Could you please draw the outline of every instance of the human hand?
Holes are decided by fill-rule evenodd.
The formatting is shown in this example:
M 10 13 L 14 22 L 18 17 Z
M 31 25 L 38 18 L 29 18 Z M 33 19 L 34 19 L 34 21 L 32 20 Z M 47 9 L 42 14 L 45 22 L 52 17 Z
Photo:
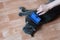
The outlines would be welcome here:
M 49 10 L 58 5 L 60 5 L 60 0 L 56 0 L 50 3 L 46 4 L 39 5 L 41 6 L 37 9 L 37 14 L 39 15 L 43 15 L 44 14 Z
M 46 5 L 48 4 L 44 4 L 40 5 L 41 6 L 37 9 L 37 13 L 38 15 L 42 15 L 46 13 L 49 9 L 50 8 Z

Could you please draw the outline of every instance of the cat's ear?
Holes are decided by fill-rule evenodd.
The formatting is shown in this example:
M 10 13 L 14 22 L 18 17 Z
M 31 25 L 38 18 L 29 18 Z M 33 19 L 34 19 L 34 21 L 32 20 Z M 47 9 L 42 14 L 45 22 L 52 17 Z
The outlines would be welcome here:
M 22 11 L 20 14 L 19 12 L 19 16 L 23 16 L 23 15 Z
M 23 12 L 25 12 L 26 8 L 22 7 L 18 8 Z
M 20 9 L 19 16 L 26 16 L 26 8 L 22 7 L 21 7 L 20 6 L 19 11 Z

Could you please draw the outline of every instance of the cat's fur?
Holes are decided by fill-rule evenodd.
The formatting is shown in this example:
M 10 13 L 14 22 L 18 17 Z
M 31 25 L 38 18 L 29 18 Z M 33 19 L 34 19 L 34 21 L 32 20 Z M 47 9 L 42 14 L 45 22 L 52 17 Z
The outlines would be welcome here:
M 25 8 L 21 7 L 22 12 L 18 15 L 20 16 L 26 16 L 26 21 L 25 19 L 26 23 L 26 24 L 24 28 L 23 27 L 24 32 L 33 36 L 33 35 L 37 30 L 37 28 L 41 27 L 41 25 L 45 24 L 46 23 L 50 22 L 55 19 L 59 16 L 60 16 L 60 5 L 59 5 L 55 7 L 50 10 L 49 10 L 44 14 L 39 17 L 43 19 L 42 20 L 39 24 L 39 25 L 34 24 L 28 17 L 28 16 L 32 11 L 37 12 L 36 10 L 26 10 Z M 38 26 L 39 26 L 40 27 L 38 27 Z

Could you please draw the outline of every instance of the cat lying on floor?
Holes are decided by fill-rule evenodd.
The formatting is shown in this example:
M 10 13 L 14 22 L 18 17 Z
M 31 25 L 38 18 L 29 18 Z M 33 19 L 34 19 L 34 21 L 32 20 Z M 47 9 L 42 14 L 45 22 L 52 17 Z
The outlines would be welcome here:
M 32 20 L 31 22 L 31 20 L 28 16 L 32 13 L 30 12 L 35 12 L 36 14 L 37 10 L 28 10 L 23 7 L 20 8 L 22 12 L 19 13 L 19 16 L 26 16 L 26 21 L 25 19 L 26 23 L 26 24 L 24 28 L 23 29 L 24 32 L 31 35 L 32 37 L 34 34 L 38 29 L 39 27 L 40 29 L 42 25 L 49 22 L 53 21 L 55 19 L 60 16 L 60 5 L 59 5 L 55 7 L 50 10 L 49 10 L 44 14 L 40 16 L 38 16 L 42 19 L 39 23 L 39 24 L 36 25 Z

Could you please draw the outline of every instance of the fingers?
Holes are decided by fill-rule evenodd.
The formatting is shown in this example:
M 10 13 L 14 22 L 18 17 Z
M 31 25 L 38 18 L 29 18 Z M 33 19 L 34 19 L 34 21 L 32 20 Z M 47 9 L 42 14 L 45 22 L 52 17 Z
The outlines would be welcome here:
M 40 15 L 41 15 L 45 14 L 48 10 L 47 5 L 40 5 L 40 6 L 37 10 L 37 14 Z
M 43 12 L 44 11 L 38 11 L 37 14 L 39 14 Z
M 46 13 L 44 12 L 40 13 L 37 15 L 42 15 Z
M 40 5 L 40 6 L 37 10 L 38 12 L 36 13 L 42 12 L 40 11 L 44 11 L 43 10 L 42 6 L 44 5 Z
M 42 5 L 40 5 L 40 7 L 36 10 L 42 10 Z

